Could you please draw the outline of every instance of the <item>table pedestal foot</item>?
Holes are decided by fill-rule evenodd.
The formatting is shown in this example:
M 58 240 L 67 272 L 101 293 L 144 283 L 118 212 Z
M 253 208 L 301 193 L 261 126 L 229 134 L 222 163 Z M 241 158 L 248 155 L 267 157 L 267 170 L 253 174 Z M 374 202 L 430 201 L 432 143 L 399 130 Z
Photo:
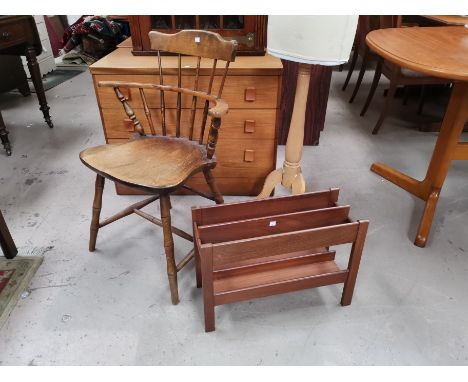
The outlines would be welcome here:
M 371 167 L 371 171 L 372 171 L 389 181 L 400 187 L 404 189 L 410 193 L 424 200 L 425 200 L 424 193 L 424 182 L 419 181 L 407 175 L 384 164 L 380 163 L 374 163 Z
M 425 247 L 430 231 L 432 224 L 433 219 L 440 193 L 440 189 L 433 189 L 430 194 L 426 202 L 423 214 L 421 219 L 416 237 L 414 244 L 419 247 Z

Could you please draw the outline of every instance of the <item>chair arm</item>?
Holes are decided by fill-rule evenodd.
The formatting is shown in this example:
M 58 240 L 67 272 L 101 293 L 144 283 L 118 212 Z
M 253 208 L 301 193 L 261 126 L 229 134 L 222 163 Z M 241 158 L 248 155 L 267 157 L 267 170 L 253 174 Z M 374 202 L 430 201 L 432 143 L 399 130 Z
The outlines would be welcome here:
M 205 92 L 192 90 L 184 88 L 181 88 L 169 85 L 161 85 L 149 83 L 126 82 L 118 81 L 98 81 L 98 87 L 127 88 L 152 89 L 175 92 L 194 96 L 195 97 L 199 97 L 215 104 L 208 112 L 209 115 L 214 118 L 220 118 L 228 112 L 228 104 L 222 99 Z

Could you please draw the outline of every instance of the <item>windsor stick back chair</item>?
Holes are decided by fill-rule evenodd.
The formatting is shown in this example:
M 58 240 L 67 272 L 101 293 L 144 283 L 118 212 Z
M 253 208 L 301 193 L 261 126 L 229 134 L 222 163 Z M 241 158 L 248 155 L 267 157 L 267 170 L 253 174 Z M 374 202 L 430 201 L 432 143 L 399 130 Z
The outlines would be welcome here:
M 88 167 L 97 173 L 90 231 L 89 251 L 95 251 L 97 234 L 99 229 L 115 221 L 134 213 L 163 228 L 164 244 L 172 303 L 177 304 L 179 300 L 176 274 L 194 257 L 193 250 L 176 265 L 172 233 L 193 242 L 191 235 L 171 225 L 171 210 L 170 193 L 182 187 L 219 204 L 223 204 L 223 198 L 216 185 L 211 172 L 216 165 L 215 149 L 222 116 L 228 112 L 228 105 L 221 97 L 230 62 L 235 60 L 237 42 L 224 40 L 218 33 L 196 30 L 184 30 L 174 34 L 166 34 L 154 31 L 149 33 L 152 50 L 156 50 L 159 73 L 159 84 L 101 81 L 97 86 L 113 88 L 136 132 L 133 139 L 124 143 L 103 145 L 87 149 L 80 153 L 80 159 Z M 153 194 L 149 198 L 136 203 L 107 219 L 100 221 L 103 189 L 105 178 Z M 177 84 L 166 83 L 163 73 L 163 62 L 162 51 L 177 55 L 178 67 L 176 76 L 168 76 L 169 80 L 176 78 Z M 202 171 L 212 195 L 194 189 L 184 184 L 190 177 Z M 156 218 L 140 209 L 159 199 L 162 218 Z M 200 68 L 207 66 L 207 59 L 212 63 L 206 91 L 199 90 L 207 78 L 200 79 Z M 130 104 L 130 100 L 144 109 L 146 121 L 138 120 Z M 159 99 L 159 110 L 150 108 L 147 100 L 151 96 Z M 182 87 L 182 71 L 185 78 L 190 78 L 192 89 Z M 190 60 L 193 64 L 196 57 L 196 69 L 182 66 L 182 61 Z M 217 69 L 218 60 L 224 62 L 223 69 Z M 196 118 L 197 110 L 202 112 L 201 125 L 200 118 Z M 209 129 L 205 128 L 209 117 L 211 121 Z M 216 93 L 214 83 L 220 85 Z

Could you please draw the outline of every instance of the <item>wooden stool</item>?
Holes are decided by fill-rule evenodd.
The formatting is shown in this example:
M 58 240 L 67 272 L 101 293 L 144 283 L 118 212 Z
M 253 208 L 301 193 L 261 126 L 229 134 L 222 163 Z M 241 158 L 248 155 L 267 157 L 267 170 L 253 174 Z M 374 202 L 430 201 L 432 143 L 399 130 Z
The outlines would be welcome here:
M 344 283 L 341 305 L 349 305 L 351 302 L 368 225 L 368 220 L 353 222 L 348 217 L 350 206 L 337 206 L 339 189 L 331 189 L 327 191 L 308 193 L 299 195 L 197 208 L 192 208 L 197 282 L 197 287 L 203 287 L 205 326 L 207 332 L 215 330 L 214 306 L 219 305 L 332 284 Z M 328 247 L 352 242 L 352 247 L 347 269 L 341 270 L 334 260 L 335 252 Z

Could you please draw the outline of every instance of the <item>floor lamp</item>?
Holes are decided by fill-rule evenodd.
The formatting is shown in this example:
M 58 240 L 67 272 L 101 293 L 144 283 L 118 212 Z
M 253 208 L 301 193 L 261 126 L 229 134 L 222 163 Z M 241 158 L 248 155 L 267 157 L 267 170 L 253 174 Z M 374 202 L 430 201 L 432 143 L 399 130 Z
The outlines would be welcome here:
M 354 39 L 357 24 L 358 16 L 268 16 L 267 49 L 268 53 L 279 58 L 299 63 L 296 92 L 292 116 L 285 151 L 285 159 L 282 167 L 273 171 L 267 176 L 262 190 L 257 198 L 268 198 L 278 184 L 282 184 L 285 188 L 291 188 L 293 194 L 305 193 L 305 181 L 301 171 L 300 162 L 303 148 L 305 115 L 310 76 L 310 65 L 336 66 L 347 62 Z

